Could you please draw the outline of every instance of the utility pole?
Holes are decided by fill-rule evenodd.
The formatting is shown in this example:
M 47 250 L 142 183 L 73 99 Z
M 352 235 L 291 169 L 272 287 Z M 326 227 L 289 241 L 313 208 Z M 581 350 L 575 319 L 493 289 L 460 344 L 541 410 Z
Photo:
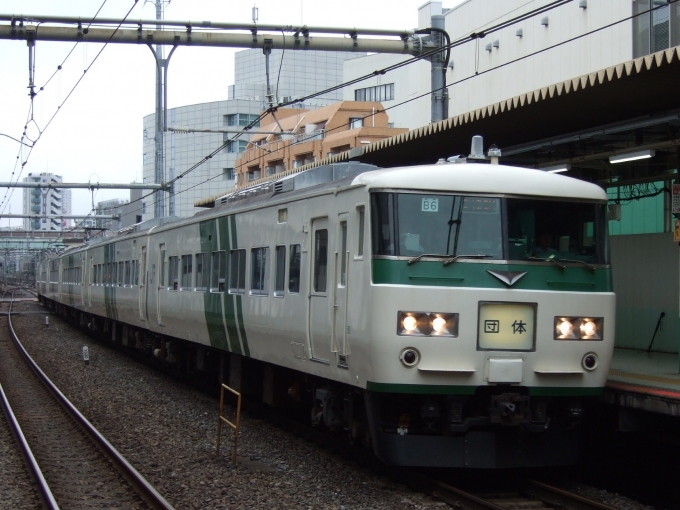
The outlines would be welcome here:
M 448 117 L 448 90 L 446 87 L 446 73 L 448 62 L 446 62 L 446 57 L 449 51 L 441 51 L 433 54 L 429 57 L 431 64 L 431 122 L 437 122 Z M 433 15 L 431 18 L 431 28 L 436 29 L 431 31 L 431 40 L 436 48 L 444 46 L 445 16 L 441 15 Z
M 154 56 L 156 64 L 156 96 L 155 119 L 155 166 L 154 177 L 155 183 L 165 183 L 165 163 L 164 134 L 167 130 L 167 72 L 170 59 L 177 46 L 173 46 L 167 58 L 164 58 L 163 46 L 157 43 L 155 48 L 150 42 L 148 46 Z M 165 216 L 165 194 L 160 190 L 154 192 L 154 218 Z M 163 7 L 167 0 L 153 0 L 156 10 L 156 20 L 163 20 Z M 174 215 L 174 193 L 171 193 L 169 203 L 169 215 Z M 163 29 L 162 24 L 157 24 L 156 28 L 159 32 Z

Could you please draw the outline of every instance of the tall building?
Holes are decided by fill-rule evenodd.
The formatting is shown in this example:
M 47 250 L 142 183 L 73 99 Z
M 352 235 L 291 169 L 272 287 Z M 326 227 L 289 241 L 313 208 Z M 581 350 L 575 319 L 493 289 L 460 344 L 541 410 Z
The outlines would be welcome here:
M 171 131 L 165 133 L 164 181 L 168 182 L 191 168 L 253 121 L 267 108 L 265 57 L 260 49 L 237 51 L 235 61 L 235 83 L 228 88 L 228 100 L 184 106 L 168 110 L 168 126 L 174 128 L 227 130 L 231 133 L 183 133 Z M 341 83 L 344 60 L 360 57 L 366 53 L 305 51 L 288 51 L 272 50 L 270 57 L 270 85 L 279 102 L 291 100 Z M 199 210 L 193 204 L 199 199 L 230 190 L 235 186 L 236 160 L 244 151 L 250 139 L 250 135 L 242 135 L 239 139 L 229 144 L 221 151 L 174 183 L 174 194 L 165 194 L 164 215 L 190 216 Z M 155 113 L 143 118 L 143 182 L 155 182 Z M 322 107 L 341 100 L 342 92 L 334 91 L 299 105 L 306 110 Z M 154 194 L 142 200 L 142 215 L 144 220 L 154 218 Z
M 23 193 L 23 214 L 30 215 L 55 215 L 59 216 L 65 214 L 65 211 L 71 211 L 71 195 L 70 190 L 56 189 L 24 188 Z M 61 231 L 63 226 L 61 218 L 54 218 L 41 217 L 32 219 L 24 218 L 24 230 Z M 30 173 L 22 181 L 27 182 L 58 183 L 63 182 L 62 176 L 57 175 L 50 173 L 45 172 L 38 174 Z
M 445 76 L 449 94 L 448 117 L 465 114 L 558 83 L 594 72 L 680 43 L 680 5 L 648 0 L 622 0 L 611 2 L 588 0 L 568 2 L 486 34 L 483 38 L 473 38 L 471 34 L 478 34 L 552 3 L 548 0 L 467 0 L 450 9 L 444 8 L 441 1 L 429 1 L 418 9 L 418 29 L 430 28 L 432 15 L 444 16 L 446 29 L 451 41 L 467 41 L 452 47 Z M 344 89 L 344 100 L 369 100 L 368 94 L 380 94 L 380 87 L 389 89 L 389 97 L 374 98 L 383 102 L 395 126 L 414 128 L 430 123 L 430 62 L 418 61 L 385 74 L 376 76 Z M 344 62 L 344 80 L 347 81 L 411 58 L 407 56 L 375 54 Z M 648 13 L 651 5 L 660 7 Z

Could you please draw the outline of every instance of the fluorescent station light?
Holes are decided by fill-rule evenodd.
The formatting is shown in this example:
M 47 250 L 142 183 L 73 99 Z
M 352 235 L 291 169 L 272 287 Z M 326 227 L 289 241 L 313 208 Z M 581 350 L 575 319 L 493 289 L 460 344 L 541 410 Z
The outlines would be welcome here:
M 548 173 L 556 173 L 565 172 L 570 170 L 571 166 L 570 164 L 566 163 L 567 164 L 563 164 L 539 168 L 539 169 Z
M 644 151 L 631 152 L 617 155 L 609 156 L 609 162 L 613 164 L 620 163 L 637 160 L 650 158 L 655 156 L 655 150 L 642 150 Z

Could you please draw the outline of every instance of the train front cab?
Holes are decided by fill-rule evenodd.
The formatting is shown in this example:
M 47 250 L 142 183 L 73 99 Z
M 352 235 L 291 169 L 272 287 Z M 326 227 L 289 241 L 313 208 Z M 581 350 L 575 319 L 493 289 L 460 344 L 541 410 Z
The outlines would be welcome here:
M 501 468 L 574 464 L 576 460 L 584 402 L 603 391 L 613 344 L 615 302 L 607 256 L 604 201 L 409 192 L 373 192 L 371 202 L 372 276 L 370 316 L 377 318 L 370 333 L 374 373 L 367 385 L 366 404 L 370 430 L 376 455 L 392 464 L 418 466 Z

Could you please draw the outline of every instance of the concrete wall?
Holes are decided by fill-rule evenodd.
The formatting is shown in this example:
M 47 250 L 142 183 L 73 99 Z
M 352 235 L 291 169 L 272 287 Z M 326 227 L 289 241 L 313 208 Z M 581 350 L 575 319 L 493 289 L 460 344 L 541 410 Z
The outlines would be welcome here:
M 470 41 L 452 49 L 447 76 L 450 97 L 449 116 L 458 115 L 556 83 L 605 68 L 633 58 L 632 22 L 628 20 L 591 34 L 586 33 L 632 16 L 632 0 L 589 0 L 586 9 L 579 8 L 579 2 L 574 1 L 476 40 L 469 39 L 470 33 L 482 31 L 548 4 L 551 0 L 468 0 L 450 9 L 441 9 L 441 2 L 428 2 L 419 9 L 419 28 L 425 28 L 428 17 L 440 9 L 445 17 L 445 25 L 452 41 L 466 39 Z M 356 84 L 344 89 L 344 100 L 353 99 L 355 89 L 383 83 L 395 83 L 395 101 L 383 103 L 388 107 L 430 91 L 430 62 L 418 62 Z M 388 111 L 391 121 L 398 127 L 417 128 L 430 122 L 430 97 L 426 96 Z M 344 81 L 350 80 L 407 58 L 403 56 L 377 54 L 344 62 Z M 541 25 L 541 20 L 548 16 L 548 26 Z M 488 44 L 492 45 L 491 51 L 485 50 Z M 520 28 L 522 37 L 515 35 Z M 552 48 L 540 53 L 534 53 L 547 48 Z M 496 40 L 499 47 L 492 47 Z
M 677 353 L 680 336 L 678 314 L 679 309 L 680 249 L 673 241 L 671 233 L 656 234 L 624 235 L 610 237 L 614 287 L 617 297 L 616 346 L 626 348 L 647 349 L 652 337 L 659 316 L 662 311 L 666 314 L 653 345 L 653 351 Z

